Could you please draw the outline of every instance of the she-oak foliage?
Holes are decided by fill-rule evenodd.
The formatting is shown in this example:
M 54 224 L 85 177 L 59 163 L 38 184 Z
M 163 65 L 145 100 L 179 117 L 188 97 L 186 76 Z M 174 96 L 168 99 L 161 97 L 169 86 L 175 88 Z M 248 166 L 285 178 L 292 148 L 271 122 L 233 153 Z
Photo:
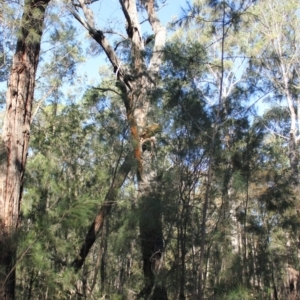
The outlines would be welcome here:
M 164 47 L 156 38 L 162 28 L 155 13 L 158 3 L 151 1 L 120 1 L 120 8 L 127 22 L 121 41 L 110 44 L 109 34 L 113 31 L 95 27 L 94 1 L 86 2 L 80 0 L 67 8 L 103 50 L 109 61 L 109 66 L 102 69 L 101 83 L 81 86 L 86 92 L 84 96 L 71 94 L 68 101 L 64 101 L 65 90 L 59 88 L 70 75 L 73 86 L 81 80 L 75 70 L 76 62 L 81 59 L 74 36 L 69 42 L 59 37 L 74 35 L 71 19 L 63 31 L 51 30 L 51 39 L 68 47 L 56 48 L 50 58 L 42 55 L 37 89 L 39 98 L 48 89 L 52 91 L 47 100 L 35 102 L 30 127 L 30 141 L 18 228 L 14 236 L 16 269 L 15 288 L 9 299 L 225 299 L 297 299 L 299 295 L 299 242 L 298 238 L 299 220 L 297 170 L 297 109 L 297 59 L 289 56 L 290 42 L 296 37 L 298 16 L 291 14 L 285 18 L 287 28 L 296 28 L 282 36 L 274 31 L 271 15 L 264 5 L 270 5 L 270 11 L 290 11 L 299 5 L 264 1 L 196 1 L 190 4 L 177 24 Z M 146 12 L 155 34 L 141 34 L 137 15 Z M 258 117 L 253 105 L 262 97 L 272 102 L 265 113 Z M 276 71 L 288 64 L 290 80 L 286 86 Z M 273 52 L 286 48 L 287 54 L 280 57 Z M 48 60 L 53 58 L 54 73 Z M 273 19 L 278 27 L 280 19 Z M 260 26 L 268 21 L 268 27 Z M 285 43 L 278 49 L 279 42 Z

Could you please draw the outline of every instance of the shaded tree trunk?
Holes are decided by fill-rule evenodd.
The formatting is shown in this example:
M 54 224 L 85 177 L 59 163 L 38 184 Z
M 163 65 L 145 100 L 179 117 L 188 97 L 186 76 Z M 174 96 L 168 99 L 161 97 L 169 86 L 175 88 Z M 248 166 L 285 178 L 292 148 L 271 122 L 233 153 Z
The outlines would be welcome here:
M 0 240 L 0 298 L 4 300 L 14 299 L 15 279 L 16 249 L 17 245 L 16 240 L 16 231 L 18 224 L 20 213 L 20 204 L 22 196 L 23 182 L 29 141 L 30 133 L 31 115 L 35 83 L 35 77 L 38 64 L 40 49 L 40 45 L 46 8 L 50 0 L 26 0 L 24 6 L 24 11 L 21 22 L 21 27 L 9 79 L 8 89 L 6 96 L 6 110 L 2 134 L 1 146 L 0 179 L 0 227 L 1 231 Z
M 161 24 L 155 13 L 155 5 L 154 0 L 149 0 L 142 3 L 148 14 L 148 20 L 152 28 L 154 35 L 154 45 L 152 55 L 148 66 L 144 57 L 145 43 L 143 39 L 138 18 L 137 4 L 135 0 L 119 0 L 127 24 L 126 29 L 128 38 L 131 42 L 131 57 L 132 61 L 128 70 L 125 70 L 125 64 L 122 63 L 104 35 L 104 32 L 95 28 L 94 16 L 91 10 L 83 0 L 79 0 L 80 6 L 84 14 L 85 20 L 71 7 L 68 8 L 74 16 L 88 31 L 91 36 L 101 46 L 112 65 L 118 81 L 126 111 L 131 134 L 138 185 L 140 216 L 141 250 L 142 250 L 144 278 L 145 284 L 139 296 L 147 298 L 151 297 L 155 299 L 167 299 L 165 287 L 156 285 L 155 280 L 157 268 L 162 258 L 162 246 L 163 242 L 162 235 L 162 228 L 160 206 L 160 199 L 155 192 L 156 188 L 156 168 L 152 161 L 153 157 L 153 150 L 154 136 L 160 128 L 156 123 L 155 126 L 149 116 L 149 111 L 151 110 L 150 97 L 150 93 L 155 87 L 155 76 L 157 76 L 162 58 L 162 49 L 165 44 L 166 34 L 166 30 Z M 87 251 L 86 250 L 79 256 L 84 257 L 87 255 Z M 146 144 L 150 143 L 150 149 L 142 146 Z M 88 243 L 92 246 L 94 238 Z M 77 264 L 76 268 L 80 268 L 80 264 Z M 146 126 L 152 123 L 153 126 Z M 90 230 L 94 231 L 91 226 Z

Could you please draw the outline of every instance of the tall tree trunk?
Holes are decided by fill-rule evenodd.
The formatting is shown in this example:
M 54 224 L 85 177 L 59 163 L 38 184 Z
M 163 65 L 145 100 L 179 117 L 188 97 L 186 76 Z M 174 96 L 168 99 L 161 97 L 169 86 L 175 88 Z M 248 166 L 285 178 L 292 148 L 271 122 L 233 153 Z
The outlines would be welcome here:
M 285 69 L 284 65 L 282 64 L 281 66 L 282 72 L 284 79 L 284 90 L 289 108 L 290 115 L 291 121 L 290 125 L 289 148 L 289 154 L 288 154 L 290 162 L 290 168 L 291 166 L 293 185 L 294 183 L 297 187 L 298 181 L 298 174 L 299 152 L 299 138 L 297 138 L 297 135 L 298 131 L 296 126 L 297 122 L 297 116 L 293 101 L 292 96 L 289 90 L 288 76 Z
M 211 189 L 212 179 L 213 154 L 211 153 L 210 153 L 208 166 L 206 188 L 205 192 L 205 196 L 203 204 L 202 218 L 201 229 L 200 255 L 199 261 L 198 286 L 198 298 L 196 299 L 200 300 L 203 299 L 204 295 L 204 289 L 205 289 L 203 277 L 204 277 L 204 268 L 205 258 L 206 236 L 206 228 L 207 214 Z M 213 135 L 213 143 L 211 144 L 214 144 L 214 139 L 215 137 Z M 214 150 L 210 150 L 211 152 Z
M 7 300 L 15 298 L 15 268 L 16 248 L 17 246 L 15 236 L 20 213 L 20 203 L 22 196 L 23 183 L 29 140 L 30 134 L 31 114 L 35 82 L 35 78 L 39 57 L 40 49 L 40 45 L 46 8 L 50 0 L 26 0 L 24 6 L 24 10 L 21 22 L 21 27 L 9 79 L 9 83 L 6 98 L 6 110 L 2 134 L 1 146 L 0 179 L 0 228 L 1 232 L 0 239 L 0 299 Z
M 155 281 L 157 267 L 161 261 L 163 248 L 162 229 L 160 206 L 160 198 L 157 194 L 156 189 L 157 178 L 154 163 L 153 165 L 154 137 L 160 128 L 158 124 L 153 124 L 148 114 L 151 109 L 150 100 L 150 93 L 154 89 L 155 79 L 157 75 L 162 58 L 162 49 L 165 44 L 166 34 L 166 30 L 160 23 L 156 15 L 155 10 L 154 0 L 142 1 L 143 5 L 148 14 L 148 20 L 152 28 L 154 35 L 154 44 L 152 56 L 148 65 L 144 58 L 144 51 L 145 43 L 142 37 L 138 16 L 137 5 L 136 0 L 119 0 L 127 24 L 126 29 L 128 38 L 131 42 L 131 54 L 132 62 L 129 68 L 129 73 L 125 68 L 106 38 L 103 31 L 96 29 L 93 13 L 83 0 L 78 0 L 85 17 L 84 20 L 71 6 L 69 9 L 76 19 L 87 29 L 89 33 L 94 39 L 103 49 L 112 65 L 118 81 L 118 85 L 121 89 L 123 101 L 126 109 L 131 135 L 138 182 L 139 203 L 141 216 L 140 221 L 141 245 L 143 261 L 143 268 L 145 283 L 140 296 L 147 298 L 151 297 L 155 299 L 167 299 L 166 292 L 163 286 L 159 287 Z M 83 256 L 87 255 L 86 249 Z M 76 265 L 80 268 L 80 263 Z M 151 124 L 151 126 L 145 126 Z

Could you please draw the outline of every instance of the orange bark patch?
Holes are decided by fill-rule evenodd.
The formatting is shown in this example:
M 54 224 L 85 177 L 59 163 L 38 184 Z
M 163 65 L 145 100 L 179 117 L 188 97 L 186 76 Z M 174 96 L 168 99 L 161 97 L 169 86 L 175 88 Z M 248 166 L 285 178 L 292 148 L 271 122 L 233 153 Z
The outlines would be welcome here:
M 128 113 L 127 115 L 130 127 L 130 131 L 133 139 L 134 155 L 135 160 L 136 159 L 138 167 L 137 175 L 139 180 L 141 179 L 143 170 L 142 158 L 142 154 L 140 144 L 140 138 L 138 133 L 138 129 L 135 118 L 134 117 L 132 114 L 133 113 Z

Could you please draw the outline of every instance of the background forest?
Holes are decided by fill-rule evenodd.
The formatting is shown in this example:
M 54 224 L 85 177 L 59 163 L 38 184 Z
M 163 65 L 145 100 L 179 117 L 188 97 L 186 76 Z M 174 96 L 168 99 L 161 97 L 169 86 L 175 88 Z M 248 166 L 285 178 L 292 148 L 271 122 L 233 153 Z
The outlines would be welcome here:
M 170 0 L 72 0 L 26 0 L 22 1 L 0 0 L 0 78 L 1 82 L 0 201 L 0 300 L 67 299 L 149 299 L 156 300 L 213 299 L 217 300 L 260 299 L 300 299 L 300 200 L 299 196 L 300 86 L 300 1 L 258 0 L 200 0 L 178 3 L 178 17 L 168 16 L 168 8 L 176 4 Z

